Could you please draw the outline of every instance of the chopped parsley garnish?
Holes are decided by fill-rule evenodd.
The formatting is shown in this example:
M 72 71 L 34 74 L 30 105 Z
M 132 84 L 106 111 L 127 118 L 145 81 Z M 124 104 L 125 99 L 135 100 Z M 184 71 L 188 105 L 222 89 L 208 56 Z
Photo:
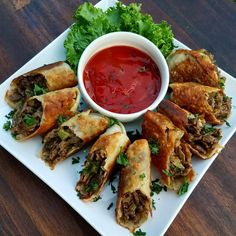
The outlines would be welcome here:
M 230 123 L 226 120 L 224 120 L 224 121 L 228 127 L 231 127 Z
M 142 180 L 146 177 L 145 174 L 146 173 L 143 173 L 139 175 L 139 178 Z
M 58 121 L 57 121 L 59 125 L 60 125 L 66 121 L 67 120 L 64 116 L 60 115 L 58 118 Z
M 167 176 L 172 177 L 174 175 L 172 174 L 167 170 L 162 170 L 163 173 Z
M 11 111 L 6 115 L 4 116 L 8 119 L 12 119 L 16 111 L 17 110 L 13 110 Z
M 100 195 L 96 197 L 93 199 L 93 202 L 97 202 L 98 200 L 102 199 Z
M 186 180 L 185 183 L 183 183 L 180 187 L 178 191 L 178 195 L 182 195 L 188 191 L 189 184 Z
M 122 148 L 120 148 L 120 153 L 116 161 L 119 165 L 127 166 L 129 163 L 128 159 L 125 153 L 123 151 L 122 153 Z
M 113 201 L 112 204 L 111 202 L 107 208 L 107 210 L 110 210 L 113 206 Z
M 218 83 L 218 85 L 220 88 L 224 88 L 225 84 L 225 77 L 220 77 Z
M 151 184 L 151 196 L 155 195 L 154 194 L 154 193 L 159 194 L 162 190 L 167 191 L 167 190 L 166 186 L 164 186 L 159 183 L 159 179 L 155 179 L 157 180 L 153 180 Z
M 115 187 L 112 182 L 116 179 L 116 176 L 114 175 L 112 175 L 108 183 L 111 187 L 111 189 L 113 193 L 113 194 L 117 193 L 117 191 Z
M 10 130 L 11 128 L 11 121 L 7 120 L 3 125 L 3 129 L 6 131 Z
M 34 95 L 39 95 L 44 94 L 48 91 L 46 89 L 36 84 L 34 84 L 34 86 L 33 91 Z
M 144 232 L 140 229 L 133 233 L 134 236 L 146 236 L 146 232 Z
M 135 142 L 134 141 L 141 138 L 141 134 L 137 129 L 134 131 L 127 131 L 127 135 L 129 138 L 131 142 Z
M 150 151 L 151 149 L 151 154 L 156 155 L 158 155 L 159 150 L 159 146 L 158 142 L 154 141 L 155 140 L 151 140 L 147 143 L 149 143 Z
M 94 178 L 93 178 L 89 184 L 85 187 L 85 192 L 87 192 L 87 193 L 96 191 L 98 189 L 99 185 L 98 179 Z
M 202 128 L 203 135 L 204 134 L 211 133 L 215 132 L 216 129 L 212 126 L 204 125 Z
M 152 199 L 152 207 L 155 211 L 156 210 L 155 203 L 154 199 Z
M 91 173 L 98 173 L 99 167 L 100 169 L 99 162 L 97 161 L 92 161 L 86 160 L 88 161 L 88 165 L 87 163 L 83 170 L 80 171 L 80 173 L 88 174 Z
M 60 128 L 58 132 L 58 136 L 59 136 L 61 140 L 65 140 L 71 135 L 62 128 Z
M 73 156 L 72 161 L 72 165 L 77 164 L 80 162 L 80 157 L 79 156 L 74 158 Z
M 35 124 L 36 123 L 36 119 L 31 115 L 27 114 L 23 117 L 23 121 L 27 126 L 31 126 Z
M 110 117 L 109 118 L 109 127 L 110 127 L 116 124 L 119 124 L 117 119 Z

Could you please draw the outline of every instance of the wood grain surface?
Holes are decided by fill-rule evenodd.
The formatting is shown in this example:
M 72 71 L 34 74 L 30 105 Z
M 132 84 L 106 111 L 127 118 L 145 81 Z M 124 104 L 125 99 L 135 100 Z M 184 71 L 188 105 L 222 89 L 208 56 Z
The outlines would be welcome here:
M 0 235 L 23 235 L 72 236 L 76 235 L 83 236 L 95 236 L 99 235 L 89 224 L 54 192 L 5 150 L 0 146 Z M 33 0 L 29 1 L 23 0 L 0 0 L 0 83 L 5 80 L 68 27 L 72 22 L 72 15 L 77 6 L 85 1 L 73 0 Z M 143 6 L 143 11 L 150 13 L 156 21 L 163 19 L 167 20 L 171 25 L 176 38 L 192 48 L 205 48 L 214 54 L 218 65 L 236 78 L 236 2 L 229 0 L 201 0 L 195 1 L 183 0 L 179 1 L 173 0 L 142 0 Z M 166 233 L 165 236 L 214 235 L 236 235 L 236 183 L 236 135 L 234 135 L 200 182 Z M 127 4 L 132 1 L 123 1 Z M 90 1 L 95 3 L 98 1 Z

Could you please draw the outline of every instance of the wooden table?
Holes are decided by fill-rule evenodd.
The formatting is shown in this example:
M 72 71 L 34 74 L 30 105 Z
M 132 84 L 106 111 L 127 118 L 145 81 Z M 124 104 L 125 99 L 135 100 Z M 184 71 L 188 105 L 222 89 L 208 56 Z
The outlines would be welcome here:
M 5 150 L 0 147 L 0 235 L 35 235 L 70 235 L 91 236 L 99 235 L 91 226 L 53 191 Z M 84 1 L 74 0 L 0 0 L 0 81 L 2 82 L 54 39 L 72 23 L 72 15 L 77 6 Z M 202 0 L 194 1 L 184 0 L 180 1 L 172 0 L 143 0 L 143 10 L 151 14 L 155 20 L 165 19 L 171 24 L 176 38 L 194 49 L 205 48 L 213 53 L 219 66 L 236 77 L 236 2 L 229 0 Z M 236 135 L 234 135 L 205 175 L 166 233 L 167 236 L 178 235 L 236 235 L 236 190 L 235 186 L 236 180 Z M 132 1 L 123 1 L 127 3 Z

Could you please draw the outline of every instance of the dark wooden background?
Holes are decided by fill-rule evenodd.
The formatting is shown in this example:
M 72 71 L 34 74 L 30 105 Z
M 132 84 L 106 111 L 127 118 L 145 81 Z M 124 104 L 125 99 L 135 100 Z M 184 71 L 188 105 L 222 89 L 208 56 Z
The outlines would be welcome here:
M 55 193 L 0 146 L 0 235 L 35 235 L 79 236 L 99 235 L 95 230 Z M 84 1 L 74 0 L 0 0 L 0 82 L 2 82 L 54 39 L 72 23 L 72 15 L 76 7 Z M 165 19 L 171 24 L 176 38 L 192 48 L 206 48 L 214 54 L 219 66 L 236 77 L 236 2 L 229 0 L 200 0 L 196 1 L 184 0 L 143 0 L 143 10 L 151 14 L 155 20 Z M 196 235 L 236 235 L 236 206 L 235 202 L 236 196 L 236 135 L 234 135 L 203 178 L 190 197 L 166 233 L 166 236 L 179 235 L 183 236 Z M 127 3 L 132 1 L 123 1 Z M 98 1 L 90 1 L 95 3 Z

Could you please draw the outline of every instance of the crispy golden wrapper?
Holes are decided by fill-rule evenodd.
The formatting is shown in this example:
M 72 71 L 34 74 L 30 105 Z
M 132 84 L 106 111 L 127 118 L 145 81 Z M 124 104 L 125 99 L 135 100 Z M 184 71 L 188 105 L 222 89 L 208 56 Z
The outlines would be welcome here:
M 60 115 L 64 116 L 71 115 L 76 112 L 78 105 L 80 97 L 80 93 L 77 87 L 72 88 L 68 88 L 47 93 L 42 95 L 36 96 L 30 98 L 24 103 L 23 107 L 17 110 L 13 117 L 12 127 L 11 131 L 15 138 L 20 141 L 28 139 L 37 135 L 45 133 L 54 127 Z
M 191 152 L 190 152 L 187 144 L 182 139 L 184 132 L 178 128 L 164 115 L 158 112 L 147 111 L 144 116 L 144 120 L 142 126 L 142 131 L 143 137 L 147 139 L 151 143 L 156 142 L 159 147 L 159 151 L 157 155 L 152 155 L 152 160 L 153 164 L 157 167 L 162 178 L 163 183 L 169 188 L 175 190 L 179 190 L 181 186 L 186 182 L 191 182 L 193 179 L 195 174 L 192 168 L 191 157 Z
M 205 159 L 211 158 L 220 148 L 219 141 L 221 137 L 221 130 L 218 128 L 211 128 L 209 129 L 204 118 L 197 114 L 193 114 L 182 108 L 172 102 L 168 100 L 163 100 L 158 107 L 158 111 L 163 114 L 167 116 L 177 127 L 184 131 L 184 140 L 188 143 L 191 150 L 196 156 Z
M 121 154 L 121 152 L 125 151 L 128 146 L 130 142 L 125 130 L 122 124 L 116 124 L 111 127 L 107 129 L 107 131 L 98 138 L 91 148 L 89 152 L 83 168 L 81 172 L 80 179 L 76 186 L 80 199 L 87 201 L 91 201 L 98 197 L 104 185 L 107 181 L 113 170 L 116 162 L 117 157 Z
M 206 121 L 214 125 L 223 124 L 225 119 L 227 119 L 231 112 L 231 98 L 227 97 L 221 89 L 217 88 L 210 87 L 202 85 L 195 83 L 190 82 L 186 83 L 174 83 L 169 85 L 172 89 L 171 100 L 180 106 L 193 113 L 197 113 L 203 115 Z
M 24 103 L 27 98 L 47 92 L 76 86 L 77 84 L 77 79 L 75 74 L 68 64 L 61 61 L 50 64 L 41 67 L 26 73 L 12 80 L 9 90 L 6 92 L 5 99 L 9 106 L 15 109 Z M 38 88 L 34 86 L 39 86 Z
M 52 169 L 60 162 L 66 159 L 70 156 L 78 151 L 83 147 L 89 143 L 101 134 L 108 128 L 109 122 L 109 118 L 102 115 L 91 110 L 88 110 L 75 115 L 71 118 L 63 123 L 59 127 L 55 128 L 45 135 L 43 139 L 43 146 L 41 154 L 41 157 L 50 167 Z
M 116 219 L 117 223 L 133 232 L 146 221 L 151 210 L 150 206 L 151 202 L 150 192 L 151 180 L 151 172 L 150 168 L 151 162 L 151 158 L 150 149 L 147 140 L 143 139 L 134 141 L 128 148 L 126 153 L 128 160 L 129 164 L 125 167 L 123 167 L 120 173 L 120 177 L 118 194 L 116 212 Z
M 196 50 L 179 49 L 172 53 L 168 56 L 167 61 L 169 67 L 170 75 L 170 83 L 177 82 L 194 82 L 213 87 L 220 87 L 220 78 L 218 70 L 213 59 L 213 56 L 204 49 Z

